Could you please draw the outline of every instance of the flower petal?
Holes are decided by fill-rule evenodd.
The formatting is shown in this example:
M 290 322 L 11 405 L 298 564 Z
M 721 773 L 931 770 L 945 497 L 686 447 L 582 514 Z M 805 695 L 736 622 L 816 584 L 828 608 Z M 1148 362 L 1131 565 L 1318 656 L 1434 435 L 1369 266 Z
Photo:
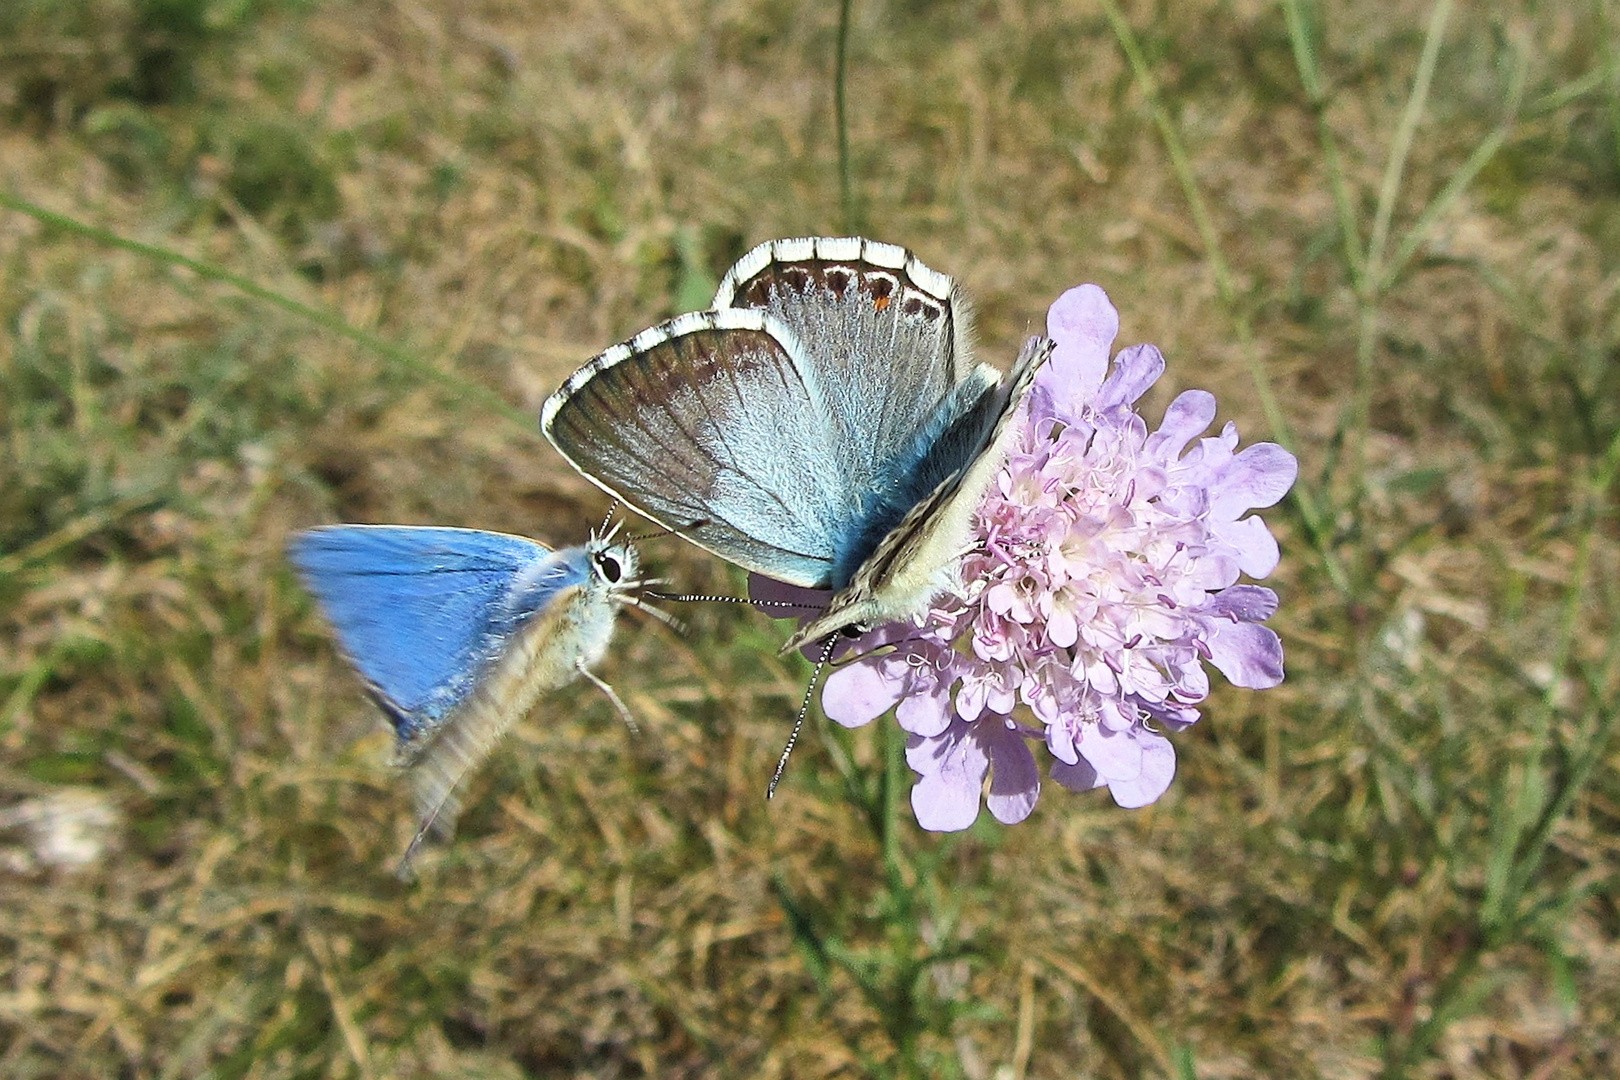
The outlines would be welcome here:
M 985 710 L 990 687 L 987 681 L 981 677 L 964 679 L 956 697 L 956 713 L 963 721 L 971 723 L 979 719 Z
M 1152 719 L 1172 731 L 1181 731 L 1198 721 L 1200 715 L 1195 708 L 1171 703 L 1154 703 L 1139 701 L 1138 706 Z
M 1047 318 L 1047 334 L 1055 343 L 1054 352 L 1043 374 L 1058 401 L 1088 402 L 1102 384 L 1107 369 L 1109 349 L 1119 329 L 1119 316 L 1103 289 L 1093 284 L 1085 284 L 1064 292 L 1050 307 Z
M 1233 585 L 1238 579 L 1242 566 L 1239 560 L 1223 552 L 1207 554 L 1193 560 L 1186 577 L 1187 582 L 1207 591 L 1216 591 L 1223 590 Z
M 1053 645 L 1065 649 L 1074 645 L 1078 639 L 1078 624 L 1073 610 L 1065 604 L 1055 606 L 1047 622 L 1047 637 Z
M 1284 496 L 1297 478 L 1298 464 L 1294 456 L 1275 443 L 1257 443 L 1242 450 L 1222 472 L 1214 487 L 1214 498 L 1211 511 L 1216 520 L 1234 520 L 1247 510 L 1272 506 Z
M 969 827 L 978 815 L 983 780 L 989 765 L 988 758 L 976 740 L 967 737 L 967 725 L 954 725 L 951 731 L 935 739 L 908 738 L 906 761 L 920 776 L 911 793 L 913 809 L 919 825 L 930 831 L 958 831 Z
M 903 676 L 893 671 L 886 656 L 862 659 L 834 670 L 826 679 L 822 695 L 823 710 L 828 718 L 846 727 L 859 727 L 878 717 L 900 702 L 906 688 Z
M 1068 716 L 1061 716 L 1054 720 L 1047 721 L 1046 740 L 1049 752 L 1061 763 L 1072 764 L 1082 760 L 1076 748 L 1075 729 L 1078 725 Z
M 930 738 L 940 735 L 949 727 L 955 715 L 951 705 L 950 689 L 953 679 L 943 677 L 929 687 L 917 689 L 902 699 L 896 708 L 896 719 L 902 729 L 913 735 Z
M 1070 764 L 1059 761 L 1050 766 L 1049 773 L 1054 781 L 1071 790 L 1078 791 L 1088 791 L 1104 785 L 1105 781 L 1089 763 L 1082 759 L 1076 763 Z
M 1239 568 L 1254 578 L 1265 578 L 1275 569 L 1280 558 L 1280 553 L 1276 540 L 1260 517 L 1251 515 L 1234 522 L 1211 522 L 1211 532 L 1214 537 L 1227 544 L 1237 553 Z
M 1134 779 L 1142 770 L 1142 751 L 1131 729 L 1109 732 L 1100 725 L 1086 729 L 1078 745 L 1079 752 L 1111 785 L 1116 782 Z
M 1172 744 L 1167 740 L 1150 732 L 1140 731 L 1136 736 L 1142 752 L 1142 766 L 1137 776 L 1130 780 L 1122 782 L 1110 780 L 1108 786 L 1117 804 L 1124 808 L 1139 808 L 1155 802 L 1168 787 L 1175 775 L 1176 759 Z
M 1208 614 L 1232 618 L 1242 622 L 1263 622 L 1274 614 L 1278 605 L 1278 598 L 1273 590 L 1261 586 L 1244 584 L 1232 586 L 1210 597 L 1208 606 L 1204 609 Z
M 1216 415 L 1217 403 L 1213 395 L 1204 390 L 1187 390 L 1176 397 L 1167 409 L 1159 428 L 1147 441 L 1146 448 L 1148 453 L 1167 463 L 1178 458 L 1190 441 L 1208 428 Z
M 992 815 L 1003 824 L 1015 824 L 1027 818 L 1035 806 L 1039 793 L 1039 774 L 1034 758 L 1022 736 L 1004 725 L 980 725 L 983 730 L 979 734 L 986 743 L 991 761 L 991 781 L 985 801 Z
M 1233 685 L 1255 689 L 1266 689 L 1280 684 L 1284 679 L 1283 650 L 1279 637 L 1273 630 L 1258 624 L 1242 622 L 1234 623 L 1222 618 L 1206 621 L 1207 633 L 1205 639 L 1211 653 L 1211 662 Z
M 1119 406 L 1128 406 L 1135 403 L 1159 377 L 1165 369 L 1165 359 L 1155 346 L 1144 344 L 1122 350 L 1115 358 L 1113 369 L 1100 389 L 1093 402 L 1093 407 L 1099 411 Z

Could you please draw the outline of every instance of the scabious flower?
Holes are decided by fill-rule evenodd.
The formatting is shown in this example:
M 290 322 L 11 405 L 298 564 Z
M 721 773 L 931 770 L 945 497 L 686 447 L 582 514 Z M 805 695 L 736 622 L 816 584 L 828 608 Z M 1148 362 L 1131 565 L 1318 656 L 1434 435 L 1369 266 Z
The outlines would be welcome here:
M 1242 515 L 1278 502 L 1297 477 L 1296 459 L 1276 444 L 1260 443 L 1239 451 L 1235 425 L 1194 442 L 1216 416 L 1213 395 L 1192 389 L 1176 397 L 1153 433 L 1133 406 L 1165 369 L 1162 355 L 1149 344 L 1123 350 L 1108 366 L 1119 317 L 1101 288 L 1087 284 L 1066 292 L 1048 311 L 1047 332 L 1056 347 L 1025 402 L 1006 462 L 976 512 L 977 547 L 961 564 L 962 593 L 944 597 L 914 623 L 877 627 L 840 651 L 848 659 L 828 677 L 821 700 L 829 718 L 856 727 L 892 709 L 908 736 L 907 761 L 919 777 L 911 797 L 918 824 L 937 832 L 964 829 L 976 819 L 983 798 L 995 819 L 1009 824 L 1024 820 L 1035 806 L 1041 779 L 1030 744 L 1045 744 L 1053 781 L 1077 791 L 1106 786 L 1119 806 L 1138 807 L 1155 802 L 1173 779 L 1176 753 L 1165 735 L 1194 723 L 1210 687 L 1206 661 L 1239 687 L 1271 688 L 1284 677 L 1281 642 L 1263 623 L 1276 610 L 1276 594 L 1238 577 L 1265 578 L 1279 562 L 1278 546 L 1260 517 Z

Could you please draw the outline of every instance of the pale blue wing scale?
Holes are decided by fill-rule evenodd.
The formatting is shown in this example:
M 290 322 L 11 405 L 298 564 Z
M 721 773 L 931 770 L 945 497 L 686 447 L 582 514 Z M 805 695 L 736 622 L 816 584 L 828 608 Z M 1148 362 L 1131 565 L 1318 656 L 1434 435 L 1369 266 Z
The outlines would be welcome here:
M 569 587 L 587 583 L 591 570 L 586 549 L 573 547 L 556 552 L 525 538 L 475 530 L 433 527 L 340 525 L 313 529 L 293 538 L 288 554 L 335 629 L 342 648 L 389 715 L 402 742 L 413 741 L 442 724 L 454 708 L 468 696 L 514 634 Z
M 1001 386 L 990 369 L 982 367 L 951 389 L 916 431 L 909 445 L 889 459 L 871 486 L 875 494 L 866 511 L 850 531 L 836 563 L 834 576 L 840 588 L 849 583 L 886 537 L 917 506 L 941 489 L 959 480 L 964 470 L 984 451 L 1004 409 Z

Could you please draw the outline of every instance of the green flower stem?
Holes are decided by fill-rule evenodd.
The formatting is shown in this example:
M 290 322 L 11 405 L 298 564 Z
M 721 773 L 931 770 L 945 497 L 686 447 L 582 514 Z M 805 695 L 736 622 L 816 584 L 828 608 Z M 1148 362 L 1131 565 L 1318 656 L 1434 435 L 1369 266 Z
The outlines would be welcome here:
M 1502 119 L 1454 173 L 1436 196 L 1420 214 L 1416 222 L 1404 235 L 1395 253 L 1384 266 L 1381 280 L 1375 284 L 1380 295 L 1392 288 L 1420 246 L 1428 237 L 1438 220 L 1450 211 L 1478 175 L 1505 143 L 1517 121 L 1525 87 L 1528 68 L 1528 58 L 1522 50 L 1516 53 L 1516 60 L 1510 77 L 1507 105 Z
M 1618 28 L 1610 26 L 1608 6 L 1601 0 L 1594 0 L 1595 16 L 1602 32 L 1598 35 L 1601 51 L 1601 63 L 1600 70 L 1607 88 L 1606 102 L 1611 131 L 1612 144 L 1617 158 L 1615 165 L 1620 166 L 1620 46 L 1615 39 Z
M 1552 666 L 1554 677 L 1543 694 L 1531 724 L 1531 745 L 1515 771 L 1518 788 L 1498 801 L 1501 809 L 1492 819 L 1493 856 L 1487 871 L 1487 891 L 1477 917 L 1478 930 L 1457 962 L 1430 994 L 1431 1016 L 1385 1048 L 1384 1080 L 1402 1080 L 1416 1060 L 1428 1053 L 1453 1021 L 1476 1010 L 1483 998 L 1496 988 L 1498 977 L 1479 976 L 1486 953 L 1521 940 L 1539 918 L 1558 905 L 1549 898 L 1532 905 L 1525 905 L 1557 828 L 1565 819 L 1605 754 L 1620 717 L 1620 701 L 1603 697 L 1620 654 L 1620 641 L 1612 642 L 1600 677 L 1587 679 L 1595 713 L 1554 794 L 1545 797 L 1541 763 L 1551 744 L 1553 715 L 1562 675 L 1571 663 L 1590 566 L 1591 542 L 1609 514 L 1608 495 L 1620 471 L 1620 436 L 1615 436 L 1600 464 L 1590 472 L 1584 486 L 1586 521 L 1565 596 L 1565 609 Z
M 1580 608 L 1586 597 L 1592 544 L 1610 510 L 1609 495 L 1620 469 L 1620 435 L 1615 436 L 1600 464 L 1590 474 L 1585 487 L 1585 522 L 1566 595 L 1563 621 L 1551 669 L 1554 675 L 1542 695 L 1533 720 L 1531 745 L 1526 754 L 1524 784 L 1512 809 L 1509 836 L 1514 844 L 1513 859 L 1498 896 L 1487 895 L 1488 929 L 1505 924 L 1516 928 L 1525 895 L 1537 876 L 1554 831 L 1574 803 L 1602 755 L 1613 730 L 1620 702 L 1601 700 L 1605 680 L 1595 688 L 1597 714 L 1582 745 L 1569 766 L 1557 791 L 1549 798 L 1541 799 L 1542 784 L 1536 782 L 1542 757 L 1550 746 L 1556 698 L 1564 673 L 1569 667 L 1579 629 Z M 1620 642 L 1612 642 L 1605 668 L 1613 668 Z
M 1431 12 L 1418 68 L 1394 136 L 1379 189 L 1378 200 L 1357 290 L 1361 313 L 1358 325 L 1355 381 L 1350 425 L 1352 474 L 1351 499 L 1358 511 L 1365 495 L 1368 464 L 1368 438 L 1378 339 L 1379 308 L 1385 276 L 1383 267 L 1391 223 L 1416 129 L 1425 111 L 1443 37 L 1452 9 L 1452 0 L 1438 0 Z
M 1390 156 L 1382 178 L 1366 259 L 1367 273 L 1365 279 L 1369 284 L 1382 281 L 1380 269 L 1388 240 L 1391 222 L 1416 129 L 1426 109 L 1440 48 L 1453 5 L 1453 0 L 1437 0 L 1430 16 L 1422 52 L 1411 90 L 1391 144 Z

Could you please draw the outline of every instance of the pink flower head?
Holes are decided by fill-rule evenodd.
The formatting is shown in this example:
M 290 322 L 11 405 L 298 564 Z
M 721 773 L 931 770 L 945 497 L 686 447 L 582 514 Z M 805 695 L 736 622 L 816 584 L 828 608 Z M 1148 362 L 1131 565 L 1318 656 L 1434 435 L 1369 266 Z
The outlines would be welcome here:
M 1277 608 L 1273 591 L 1237 579 L 1266 577 L 1278 564 L 1278 545 L 1261 519 L 1247 511 L 1274 505 L 1298 474 L 1294 456 L 1271 442 L 1239 449 L 1236 428 L 1229 422 L 1216 437 L 1197 438 L 1215 418 L 1215 399 L 1205 391 L 1187 390 L 1173 401 L 1153 433 L 1133 406 L 1164 370 L 1164 358 L 1149 344 L 1127 349 L 1107 360 L 1119 319 L 1102 288 L 1084 284 L 1063 294 L 1049 309 L 1047 327 L 1055 349 L 1027 399 L 1006 462 L 976 512 L 977 545 L 960 566 L 961 593 L 940 598 L 917 623 L 878 627 L 850 644 L 851 660 L 829 675 L 821 698 L 828 717 L 849 727 L 864 724 L 893 708 L 908 739 L 907 761 L 919 775 L 911 800 L 920 825 L 939 832 L 967 828 L 985 799 L 995 819 L 1010 824 L 1029 816 L 1039 793 L 1039 776 L 1029 742 L 1044 742 L 1053 780 L 1076 791 L 1106 786 L 1119 806 L 1150 805 L 1166 790 L 1175 772 L 1175 751 L 1164 733 L 1190 726 L 1210 688 L 1206 661 L 1237 686 L 1267 689 L 1283 679 L 1283 653 L 1278 635 L 1262 624 Z

